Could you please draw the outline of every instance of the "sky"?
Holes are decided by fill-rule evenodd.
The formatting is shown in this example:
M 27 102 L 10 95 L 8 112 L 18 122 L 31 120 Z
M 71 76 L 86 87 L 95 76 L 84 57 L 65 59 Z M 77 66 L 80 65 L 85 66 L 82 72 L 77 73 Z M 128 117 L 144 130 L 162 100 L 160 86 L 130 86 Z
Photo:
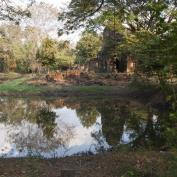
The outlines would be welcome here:
M 38 0 L 36 1 L 41 1 L 46 2 L 50 4 L 52 4 L 58 8 L 63 8 L 67 6 L 70 2 L 72 0 Z
M 57 39 L 62 40 L 69 40 L 74 47 L 79 40 L 82 32 L 82 30 L 78 29 L 80 30 L 78 30 L 75 32 L 71 34 L 67 35 L 65 34 L 59 38 L 57 34 L 57 32 L 56 30 L 56 34 L 52 35 L 55 36 L 56 36 Z M 68 4 L 72 1 L 70 0 L 34 0 L 37 2 L 44 2 L 52 5 L 58 9 L 59 9 L 59 11 L 66 9 Z M 14 3 L 21 6 L 22 8 L 22 4 L 23 6 L 25 1 L 30 2 L 27 0 L 13 0 Z
M 60 8 L 66 7 L 71 1 L 72 0 L 34 0 L 37 2 L 45 2 L 51 4 L 53 4 L 55 7 Z M 30 2 L 27 0 L 13 0 L 12 2 L 21 6 L 22 4 L 23 6 L 24 2 Z
M 35 0 L 38 2 L 45 2 L 53 5 L 53 6 L 58 8 L 59 9 L 65 9 L 67 6 L 71 1 L 72 0 Z M 76 44 L 80 38 L 80 36 L 82 32 L 82 30 L 79 30 L 74 33 L 69 35 L 64 35 L 61 37 L 59 38 L 62 40 L 67 40 L 72 41 L 70 42 L 74 45 L 76 45 Z

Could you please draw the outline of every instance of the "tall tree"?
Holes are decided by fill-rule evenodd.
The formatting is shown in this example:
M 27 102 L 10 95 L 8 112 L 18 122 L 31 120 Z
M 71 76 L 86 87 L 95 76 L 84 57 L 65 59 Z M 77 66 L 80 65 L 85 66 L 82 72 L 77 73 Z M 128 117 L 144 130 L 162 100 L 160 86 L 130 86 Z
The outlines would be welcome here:
M 56 63 L 58 68 L 61 69 L 66 69 L 73 65 L 75 61 L 75 55 L 74 50 L 71 45 L 69 41 L 58 41 L 58 45 L 57 43 L 58 47 L 57 46 L 58 50 L 58 51 L 56 55 Z
M 56 65 L 56 59 L 57 49 L 57 45 L 56 41 L 55 41 L 51 39 L 47 38 L 43 40 L 41 48 L 38 50 L 37 55 L 38 60 L 42 63 L 42 65 L 47 67 L 49 69 L 54 69 Z
M 22 43 L 23 33 L 20 27 L 21 26 L 10 24 L 8 25 L 3 25 L 0 27 L 1 35 L 1 60 L 3 60 L 4 66 L 6 69 L 4 70 L 8 71 L 10 69 L 15 69 L 16 67 L 16 61 L 20 59 L 24 56 Z
M 76 49 L 76 62 L 80 64 L 83 64 L 91 59 L 96 58 L 97 56 L 99 51 L 100 51 L 102 43 L 101 37 L 96 34 L 92 33 L 84 32 L 80 40 L 77 44 Z
M 145 29 L 152 31 L 156 31 L 158 27 L 159 22 L 165 19 L 170 22 L 174 20 L 173 15 L 176 10 L 177 4 L 176 0 L 156 0 L 158 1 L 151 0 L 147 1 L 141 0 L 138 1 L 126 0 L 72 0 L 67 10 L 60 15 L 59 19 L 64 22 L 65 30 L 70 31 L 77 29 L 78 27 L 85 26 L 89 24 L 94 24 L 94 19 L 101 18 L 102 20 L 106 20 L 111 16 L 115 16 L 123 23 L 125 27 L 131 31 L 135 31 Z

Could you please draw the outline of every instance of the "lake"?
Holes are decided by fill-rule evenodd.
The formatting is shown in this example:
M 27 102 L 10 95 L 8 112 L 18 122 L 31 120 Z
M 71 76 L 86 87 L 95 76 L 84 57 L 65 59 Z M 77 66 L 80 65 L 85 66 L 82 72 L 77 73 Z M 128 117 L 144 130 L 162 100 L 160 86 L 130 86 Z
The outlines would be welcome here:
M 75 155 L 79 155 L 84 153 L 89 154 L 93 154 L 116 148 L 154 148 L 158 149 L 166 144 L 166 140 L 161 128 L 163 123 L 162 114 L 165 114 L 155 109 L 144 106 L 144 105 L 134 101 L 115 98 L 43 98 L 12 98 L 2 97 L 0 100 L 0 157 L 8 158 L 13 157 L 29 157 L 34 156 L 46 158 L 54 158 Z

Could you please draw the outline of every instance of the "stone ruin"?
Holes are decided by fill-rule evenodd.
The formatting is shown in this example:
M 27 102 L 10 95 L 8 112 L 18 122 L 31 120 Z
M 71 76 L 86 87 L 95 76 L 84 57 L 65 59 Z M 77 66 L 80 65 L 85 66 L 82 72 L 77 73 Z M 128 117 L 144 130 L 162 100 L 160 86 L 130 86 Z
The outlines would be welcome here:
M 97 57 L 97 58 L 90 59 L 86 64 L 85 66 L 85 70 L 89 72 L 104 73 L 117 73 L 119 72 L 124 73 L 126 72 L 130 74 L 134 72 L 135 68 L 135 61 L 133 58 L 126 54 L 122 54 L 121 56 L 117 56 L 116 52 L 116 47 L 121 44 L 123 40 L 123 36 L 119 33 L 114 30 L 112 30 L 108 27 L 106 27 L 103 33 L 103 44 L 102 48 Z

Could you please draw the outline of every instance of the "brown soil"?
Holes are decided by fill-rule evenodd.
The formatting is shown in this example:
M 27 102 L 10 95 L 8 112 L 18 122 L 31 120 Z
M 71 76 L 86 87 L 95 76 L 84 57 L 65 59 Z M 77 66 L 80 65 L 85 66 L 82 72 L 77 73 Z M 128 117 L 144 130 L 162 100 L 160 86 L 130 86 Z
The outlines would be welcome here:
M 76 86 L 89 86 L 93 85 L 106 86 L 124 86 L 128 84 L 131 79 L 132 78 L 128 75 L 124 73 L 120 74 L 122 73 L 112 75 L 110 74 L 104 74 L 86 73 L 82 73 L 82 74 L 78 76 L 66 77 L 64 79 L 56 81 L 52 81 L 50 82 L 44 77 L 46 76 L 40 77 L 35 77 L 27 82 L 27 83 L 35 85 L 49 85 L 53 84 L 63 86 L 71 86 L 69 85 Z
M 175 168 L 174 163 L 170 160 L 175 154 L 170 154 L 154 152 L 149 152 L 145 153 L 141 152 L 131 152 L 127 153 L 119 152 L 109 152 L 93 156 L 82 156 L 68 157 L 61 159 L 41 160 L 43 159 L 0 159 L 0 176 L 3 177 L 159 177 L 173 177 L 177 176 L 177 174 L 174 174 Z M 170 168 L 174 168 L 173 170 Z

